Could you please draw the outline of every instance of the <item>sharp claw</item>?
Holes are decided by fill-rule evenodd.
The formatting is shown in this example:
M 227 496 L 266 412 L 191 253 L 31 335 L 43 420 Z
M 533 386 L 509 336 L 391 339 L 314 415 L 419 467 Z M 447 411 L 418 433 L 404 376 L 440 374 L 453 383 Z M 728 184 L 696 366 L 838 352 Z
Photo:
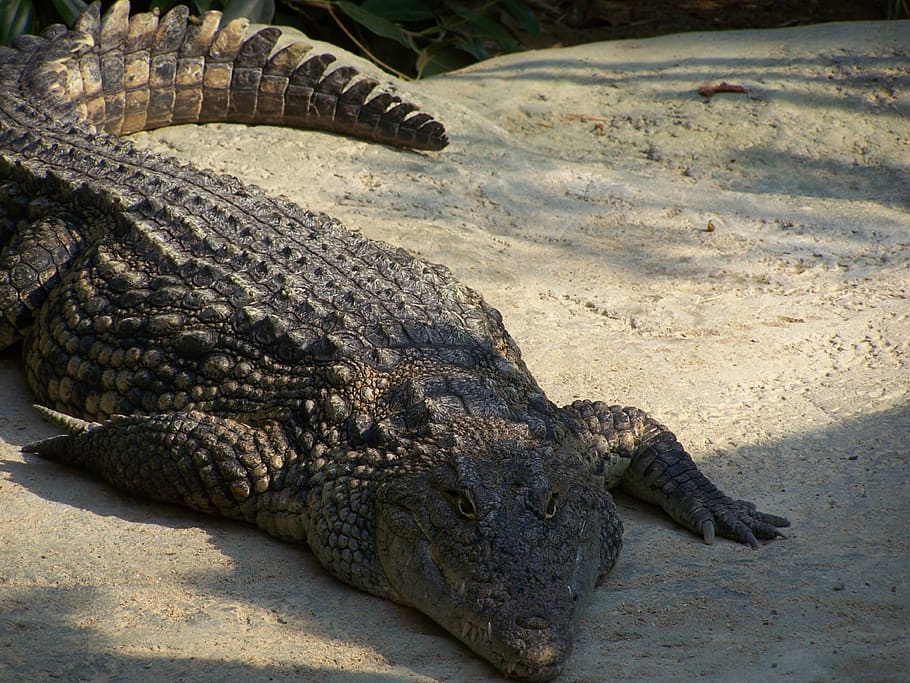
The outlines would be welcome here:
M 750 515 L 760 521 L 771 525 L 775 527 L 785 527 L 790 526 L 790 521 L 786 518 L 766 513 L 755 512 Z
M 88 431 L 92 428 L 98 426 L 98 423 L 80 419 L 35 403 L 32 407 L 46 420 L 70 434 L 75 435 Z
M 753 549 L 759 548 L 759 544 L 754 535 L 750 531 L 744 538 L 744 542 L 748 544 Z
M 702 523 L 701 528 L 701 532 L 703 536 L 704 543 L 709 545 L 714 543 L 715 537 L 715 526 L 712 520 L 707 520 Z
M 780 517 L 772 515 L 767 516 L 772 518 L 770 523 L 777 527 L 789 527 L 792 523 L 786 518 Z

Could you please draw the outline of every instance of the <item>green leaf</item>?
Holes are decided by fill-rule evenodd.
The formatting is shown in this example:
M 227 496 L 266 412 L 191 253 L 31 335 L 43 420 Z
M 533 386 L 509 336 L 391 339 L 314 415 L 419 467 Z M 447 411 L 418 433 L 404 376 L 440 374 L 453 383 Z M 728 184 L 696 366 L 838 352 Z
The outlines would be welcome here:
M 358 6 L 363 10 L 393 22 L 415 22 L 433 19 L 435 15 L 430 3 L 411 0 L 367 0 Z
M 531 8 L 519 0 L 502 0 L 501 4 L 506 13 L 510 15 L 519 25 L 523 30 L 532 35 L 538 35 L 540 31 L 539 25 L 536 16 Z
M 9 45 L 13 38 L 27 32 L 31 29 L 34 16 L 34 6 L 31 0 L 0 0 L 0 45 Z
M 506 29 L 488 17 L 465 7 L 452 4 L 451 10 L 466 21 L 469 28 L 457 30 L 460 34 L 464 35 L 466 40 L 478 44 L 485 40 L 491 40 L 499 44 L 501 48 L 507 51 L 516 51 L 521 47 Z M 482 60 L 487 57 L 478 57 Z
M 334 5 L 340 9 L 351 19 L 376 35 L 393 40 L 406 47 L 410 46 L 401 28 L 387 19 L 346 0 L 341 0 Z
M 422 50 L 418 56 L 416 64 L 419 79 L 458 69 L 476 62 L 464 52 L 449 45 L 433 44 Z
M 458 39 L 453 43 L 458 49 L 472 56 L 476 62 L 491 58 L 492 55 L 486 48 L 483 41 L 474 37 L 467 37 L 469 38 Z
M 63 22 L 70 26 L 72 26 L 81 14 L 87 9 L 88 5 L 82 0 L 51 0 Z
M 229 21 L 239 17 L 246 17 L 253 23 L 270 23 L 275 13 L 275 4 L 274 0 L 226 0 L 224 3 L 223 15 L 221 21 L 222 26 L 226 25 Z

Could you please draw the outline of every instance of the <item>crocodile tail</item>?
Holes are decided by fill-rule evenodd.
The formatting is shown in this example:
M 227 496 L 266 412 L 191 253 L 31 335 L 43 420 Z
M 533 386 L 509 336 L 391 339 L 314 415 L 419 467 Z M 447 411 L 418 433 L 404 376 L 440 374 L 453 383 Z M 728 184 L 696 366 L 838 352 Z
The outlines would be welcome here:
M 221 13 L 213 10 L 192 18 L 186 6 L 178 6 L 161 17 L 157 11 L 130 15 L 129 0 L 118 0 L 102 17 L 99 2 L 93 3 L 79 18 L 71 32 L 53 26 L 40 38 L 18 44 L 37 53 L 24 83 L 32 99 L 42 97 L 51 105 L 74 108 L 79 116 L 105 132 L 118 135 L 183 123 L 220 122 L 260 123 L 326 130 L 393 145 L 435 150 L 448 144 L 442 124 L 349 66 L 335 66 L 335 56 L 318 53 L 307 43 L 295 41 L 275 50 L 281 30 L 270 26 L 248 36 L 249 19 L 236 19 L 219 29 Z

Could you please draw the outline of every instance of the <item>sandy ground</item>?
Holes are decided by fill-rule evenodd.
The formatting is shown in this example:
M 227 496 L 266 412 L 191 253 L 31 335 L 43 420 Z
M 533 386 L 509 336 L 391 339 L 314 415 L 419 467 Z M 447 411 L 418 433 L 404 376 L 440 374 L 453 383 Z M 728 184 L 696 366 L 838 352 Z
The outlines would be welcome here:
M 370 236 L 405 246 L 449 267 L 500 309 L 537 377 L 557 403 L 587 396 L 644 407 L 671 426 L 719 486 L 793 520 L 790 537 L 753 551 L 724 541 L 708 547 L 634 500 L 618 499 L 626 524 L 626 547 L 617 567 L 590 607 L 563 680 L 905 680 L 910 666 L 910 539 L 910 469 L 910 23 L 832 25 L 775 31 L 673 36 L 516 55 L 410 87 L 427 107 L 448 123 L 453 144 L 440 154 L 420 154 L 300 131 L 213 125 L 138 135 L 139 144 L 239 176 L 340 218 Z M 19 446 L 53 432 L 33 414 L 16 353 L 0 355 L 0 679 L 96 681 L 184 680 L 449 681 L 493 679 L 496 673 L 421 615 L 340 585 L 325 574 L 306 550 L 277 542 L 251 528 L 134 500 L 73 471 L 20 454 Z M 746 85 L 750 94 L 699 98 L 697 87 L 721 81 Z

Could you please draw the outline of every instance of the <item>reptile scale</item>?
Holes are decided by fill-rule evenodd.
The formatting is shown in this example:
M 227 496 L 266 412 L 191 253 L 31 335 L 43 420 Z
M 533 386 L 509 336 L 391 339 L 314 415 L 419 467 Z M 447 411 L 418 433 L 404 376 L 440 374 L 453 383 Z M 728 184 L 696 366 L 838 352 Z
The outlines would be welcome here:
M 277 124 L 334 131 L 388 144 L 438 151 L 448 143 L 441 123 L 299 41 L 275 50 L 280 31 L 270 26 L 248 37 L 246 19 L 221 27 L 218 11 L 191 18 L 187 9 L 130 15 L 128 3 L 120 0 L 102 16 L 97 2 L 69 29 L 57 24 L 0 52 L 0 349 L 21 342 L 26 376 L 44 415 L 64 432 L 24 450 L 93 471 L 124 491 L 255 524 L 281 539 L 305 543 L 332 575 L 362 590 L 411 606 L 433 619 L 508 676 L 537 682 L 557 677 L 569 656 L 579 612 L 617 561 L 623 527 L 608 490 L 614 486 L 661 507 L 678 523 L 712 543 L 716 534 L 756 547 L 759 539 L 774 539 L 789 522 L 722 494 L 699 470 L 670 431 L 641 410 L 582 400 L 560 407 L 549 401 L 530 373 L 496 311 L 443 268 L 346 229 L 336 221 L 228 178 L 138 150 L 120 135 L 179 123 L 217 121 Z

